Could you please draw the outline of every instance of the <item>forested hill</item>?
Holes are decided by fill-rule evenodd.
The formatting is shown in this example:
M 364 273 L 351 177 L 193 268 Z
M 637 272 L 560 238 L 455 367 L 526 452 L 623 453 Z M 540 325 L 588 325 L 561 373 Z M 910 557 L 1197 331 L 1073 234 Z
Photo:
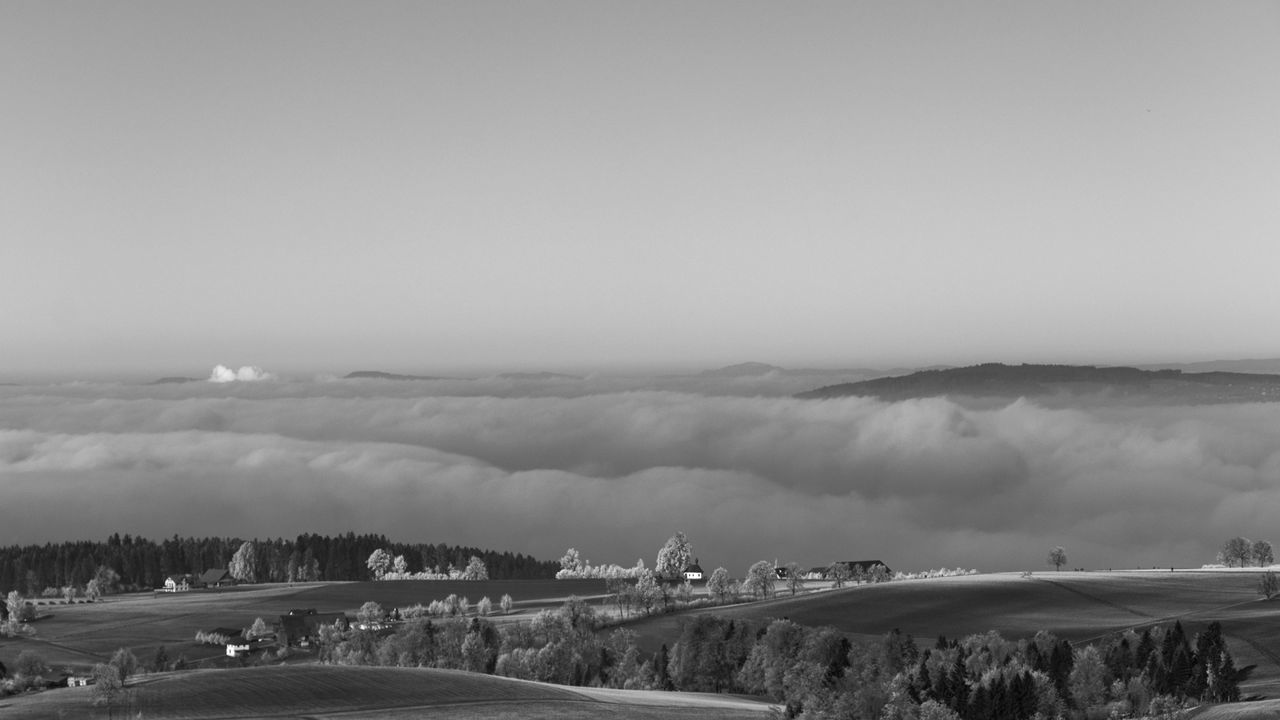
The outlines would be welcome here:
M 28 596 L 38 596 L 45 588 L 84 587 L 90 579 L 99 578 L 99 585 L 114 585 L 120 591 L 159 588 L 170 574 L 199 574 L 214 568 L 227 568 L 244 541 L 233 538 L 172 538 L 158 542 L 138 537 L 115 535 L 104 542 L 79 541 L 56 544 L 0 547 L 0 595 L 15 590 Z M 296 539 L 253 540 L 258 582 L 326 580 L 370 580 L 367 558 L 379 547 L 393 556 L 404 555 L 411 572 L 434 568 L 465 567 L 472 555 L 482 558 L 491 579 L 519 579 L 552 578 L 561 565 L 556 561 L 541 561 L 526 555 L 461 546 L 394 543 L 381 535 L 358 535 L 351 533 L 332 537 L 312 534 L 299 535 Z
M 890 400 L 940 396 L 1015 397 L 1101 395 L 1161 401 L 1196 402 L 1237 402 L 1280 399 L 1280 375 L 1222 372 L 1185 373 L 1178 370 L 1145 370 L 1129 367 L 1111 367 L 990 363 L 966 367 L 919 371 L 911 374 L 828 386 L 798 394 L 799 398 L 830 398 L 852 396 L 867 396 Z

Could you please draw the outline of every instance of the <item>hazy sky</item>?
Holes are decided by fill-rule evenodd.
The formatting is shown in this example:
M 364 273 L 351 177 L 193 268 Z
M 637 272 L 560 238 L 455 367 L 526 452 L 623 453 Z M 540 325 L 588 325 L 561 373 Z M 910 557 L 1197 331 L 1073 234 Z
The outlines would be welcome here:
M 1022 360 L 1129 361 L 1280 355 L 1274 331 L 1280 207 L 1280 6 L 1273 2 L 870 3 L 638 2 L 0 2 L 0 331 L 2 371 L 205 371 L 215 363 L 317 368 L 576 368 L 669 363 L 708 366 L 751 359 L 793 366 Z

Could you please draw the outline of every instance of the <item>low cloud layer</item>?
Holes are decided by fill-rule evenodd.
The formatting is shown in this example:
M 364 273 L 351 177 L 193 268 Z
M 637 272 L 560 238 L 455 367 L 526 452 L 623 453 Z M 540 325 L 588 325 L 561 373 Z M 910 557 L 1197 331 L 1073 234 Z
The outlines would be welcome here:
M 1054 409 L 1023 401 L 977 410 L 940 399 L 888 403 L 858 398 L 821 401 L 649 391 L 558 397 L 432 395 L 420 384 L 265 383 L 240 386 L 1 388 L 0 393 L 0 478 L 7 495 L 0 509 L 0 544 L 105 536 L 112 532 L 289 537 L 300 532 L 377 531 L 399 540 L 473 544 L 556 558 L 571 545 L 595 562 L 652 562 L 659 544 L 676 529 L 687 532 L 704 564 L 740 571 L 757 558 L 820 564 L 839 558 L 878 557 L 903 570 L 960 565 L 988 570 L 1040 568 L 1049 546 L 1066 545 L 1072 565 L 1103 567 L 1194 565 L 1210 561 L 1222 539 L 1237 534 L 1266 539 L 1280 502 L 1280 405 Z

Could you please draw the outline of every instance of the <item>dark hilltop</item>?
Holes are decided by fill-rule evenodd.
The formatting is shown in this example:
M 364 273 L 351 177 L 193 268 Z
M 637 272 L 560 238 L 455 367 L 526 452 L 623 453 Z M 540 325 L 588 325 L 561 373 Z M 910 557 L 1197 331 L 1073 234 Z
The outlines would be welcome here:
M 1064 365 L 986 363 L 967 367 L 924 370 L 909 374 L 827 386 L 797 394 L 798 398 L 815 399 L 861 396 L 892 400 L 946 396 L 984 398 L 1112 398 L 1135 402 L 1180 403 L 1219 403 L 1269 401 L 1280 400 L 1280 375 L 1214 371 L 1189 373 L 1176 369 L 1145 370 L 1131 367 L 1107 367 Z
M 372 379 L 402 381 L 442 380 L 447 378 L 392 373 L 380 371 L 373 371 L 366 370 L 350 372 L 342 378 L 344 379 Z

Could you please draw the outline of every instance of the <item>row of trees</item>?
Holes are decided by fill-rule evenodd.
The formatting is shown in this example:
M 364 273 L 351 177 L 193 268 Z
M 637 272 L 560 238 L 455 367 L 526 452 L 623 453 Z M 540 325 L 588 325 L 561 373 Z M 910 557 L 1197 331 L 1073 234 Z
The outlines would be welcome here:
M 628 569 L 616 564 L 592 565 L 588 559 L 583 558 L 575 548 L 569 548 L 566 553 L 560 560 L 561 569 L 555 575 L 555 579 L 600 579 L 613 580 L 626 578 L 631 579 L 638 579 L 646 570 L 644 560 L 639 558 L 636 564 Z
M 358 629 L 322 628 L 319 644 L 321 660 L 328 663 L 452 668 L 560 684 L 764 695 L 784 705 L 787 717 L 881 720 L 1025 720 L 1036 717 L 1125 717 L 1159 715 L 1194 701 L 1227 702 L 1240 699 L 1239 685 L 1253 668 L 1237 669 L 1216 622 L 1190 640 L 1180 623 L 1115 635 L 1096 645 L 1077 647 L 1046 632 L 1015 642 L 992 632 L 951 641 L 941 637 L 933 647 L 921 650 L 910 636 L 894 630 L 876 642 L 854 642 L 834 628 L 808 628 L 785 619 L 765 623 L 711 614 L 695 614 L 683 622 L 675 642 L 650 655 L 640 652 L 635 631 L 620 627 L 605 636 L 593 608 L 574 597 L 557 610 L 544 610 L 527 623 L 492 624 L 482 617 L 412 618 L 387 637 Z
M 616 629 L 608 637 L 598 634 L 600 623 L 592 606 L 573 597 L 558 609 L 541 611 L 528 622 L 495 624 L 482 617 L 456 616 L 440 620 L 405 612 L 406 620 L 389 636 L 355 627 L 346 630 L 336 625 L 321 627 L 318 639 L 318 657 L 323 663 L 457 669 L 567 685 L 627 688 L 660 688 L 670 686 L 662 681 L 668 659 L 664 656 L 641 657 L 634 630 Z
M 949 641 L 942 637 L 934 647 L 920 651 L 910 636 L 893 631 L 876 643 L 852 643 L 834 628 L 807 628 L 786 620 L 775 620 L 762 629 L 739 619 L 702 615 L 685 622 L 666 669 L 670 687 L 678 690 L 764 694 L 785 705 L 788 717 L 908 720 L 1022 720 L 1035 717 L 1128 717 L 1160 714 L 1191 701 L 1229 702 L 1239 699 L 1239 684 L 1252 669 L 1236 670 L 1216 622 L 1189 642 L 1180 624 L 1113 636 L 1099 645 L 1076 648 L 1044 631 L 1023 641 L 1008 641 L 995 632 Z
M 426 568 L 420 571 L 411 571 L 408 561 L 404 555 L 394 556 L 380 548 L 371 553 L 366 563 L 375 580 L 466 580 L 477 581 L 490 579 L 488 571 L 482 559 L 476 555 L 472 555 L 464 568 L 459 568 L 451 564 L 442 570 L 440 567 Z
M 1237 565 L 1241 567 L 1252 564 L 1262 567 L 1270 566 L 1276 562 L 1273 548 L 1270 542 L 1264 540 L 1252 541 L 1245 537 L 1234 537 L 1225 542 L 1217 558 L 1218 562 L 1228 566 Z
M 48 589 L 85 588 L 91 580 L 99 580 L 99 591 L 105 594 L 118 591 L 143 590 L 161 586 L 168 575 L 199 574 L 211 568 L 232 568 L 236 554 L 242 550 L 246 541 L 236 538 L 174 538 L 158 541 L 116 533 L 104 542 L 85 541 L 0 547 L 0 595 L 16 590 L 28 597 L 38 597 Z M 363 580 L 368 578 L 367 558 L 376 549 L 405 558 L 406 566 L 415 569 L 465 567 L 472 556 L 480 557 L 491 579 L 553 578 L 558 564 L 524 555 L 462 546 L 392 543 L 383 535 L 357 535 L 351 532 L 334 536 L 303 534 L 292 540 L 280 539 L 255 540 L 237 568 L 245 577 L 257 582 L 336 580 Z

